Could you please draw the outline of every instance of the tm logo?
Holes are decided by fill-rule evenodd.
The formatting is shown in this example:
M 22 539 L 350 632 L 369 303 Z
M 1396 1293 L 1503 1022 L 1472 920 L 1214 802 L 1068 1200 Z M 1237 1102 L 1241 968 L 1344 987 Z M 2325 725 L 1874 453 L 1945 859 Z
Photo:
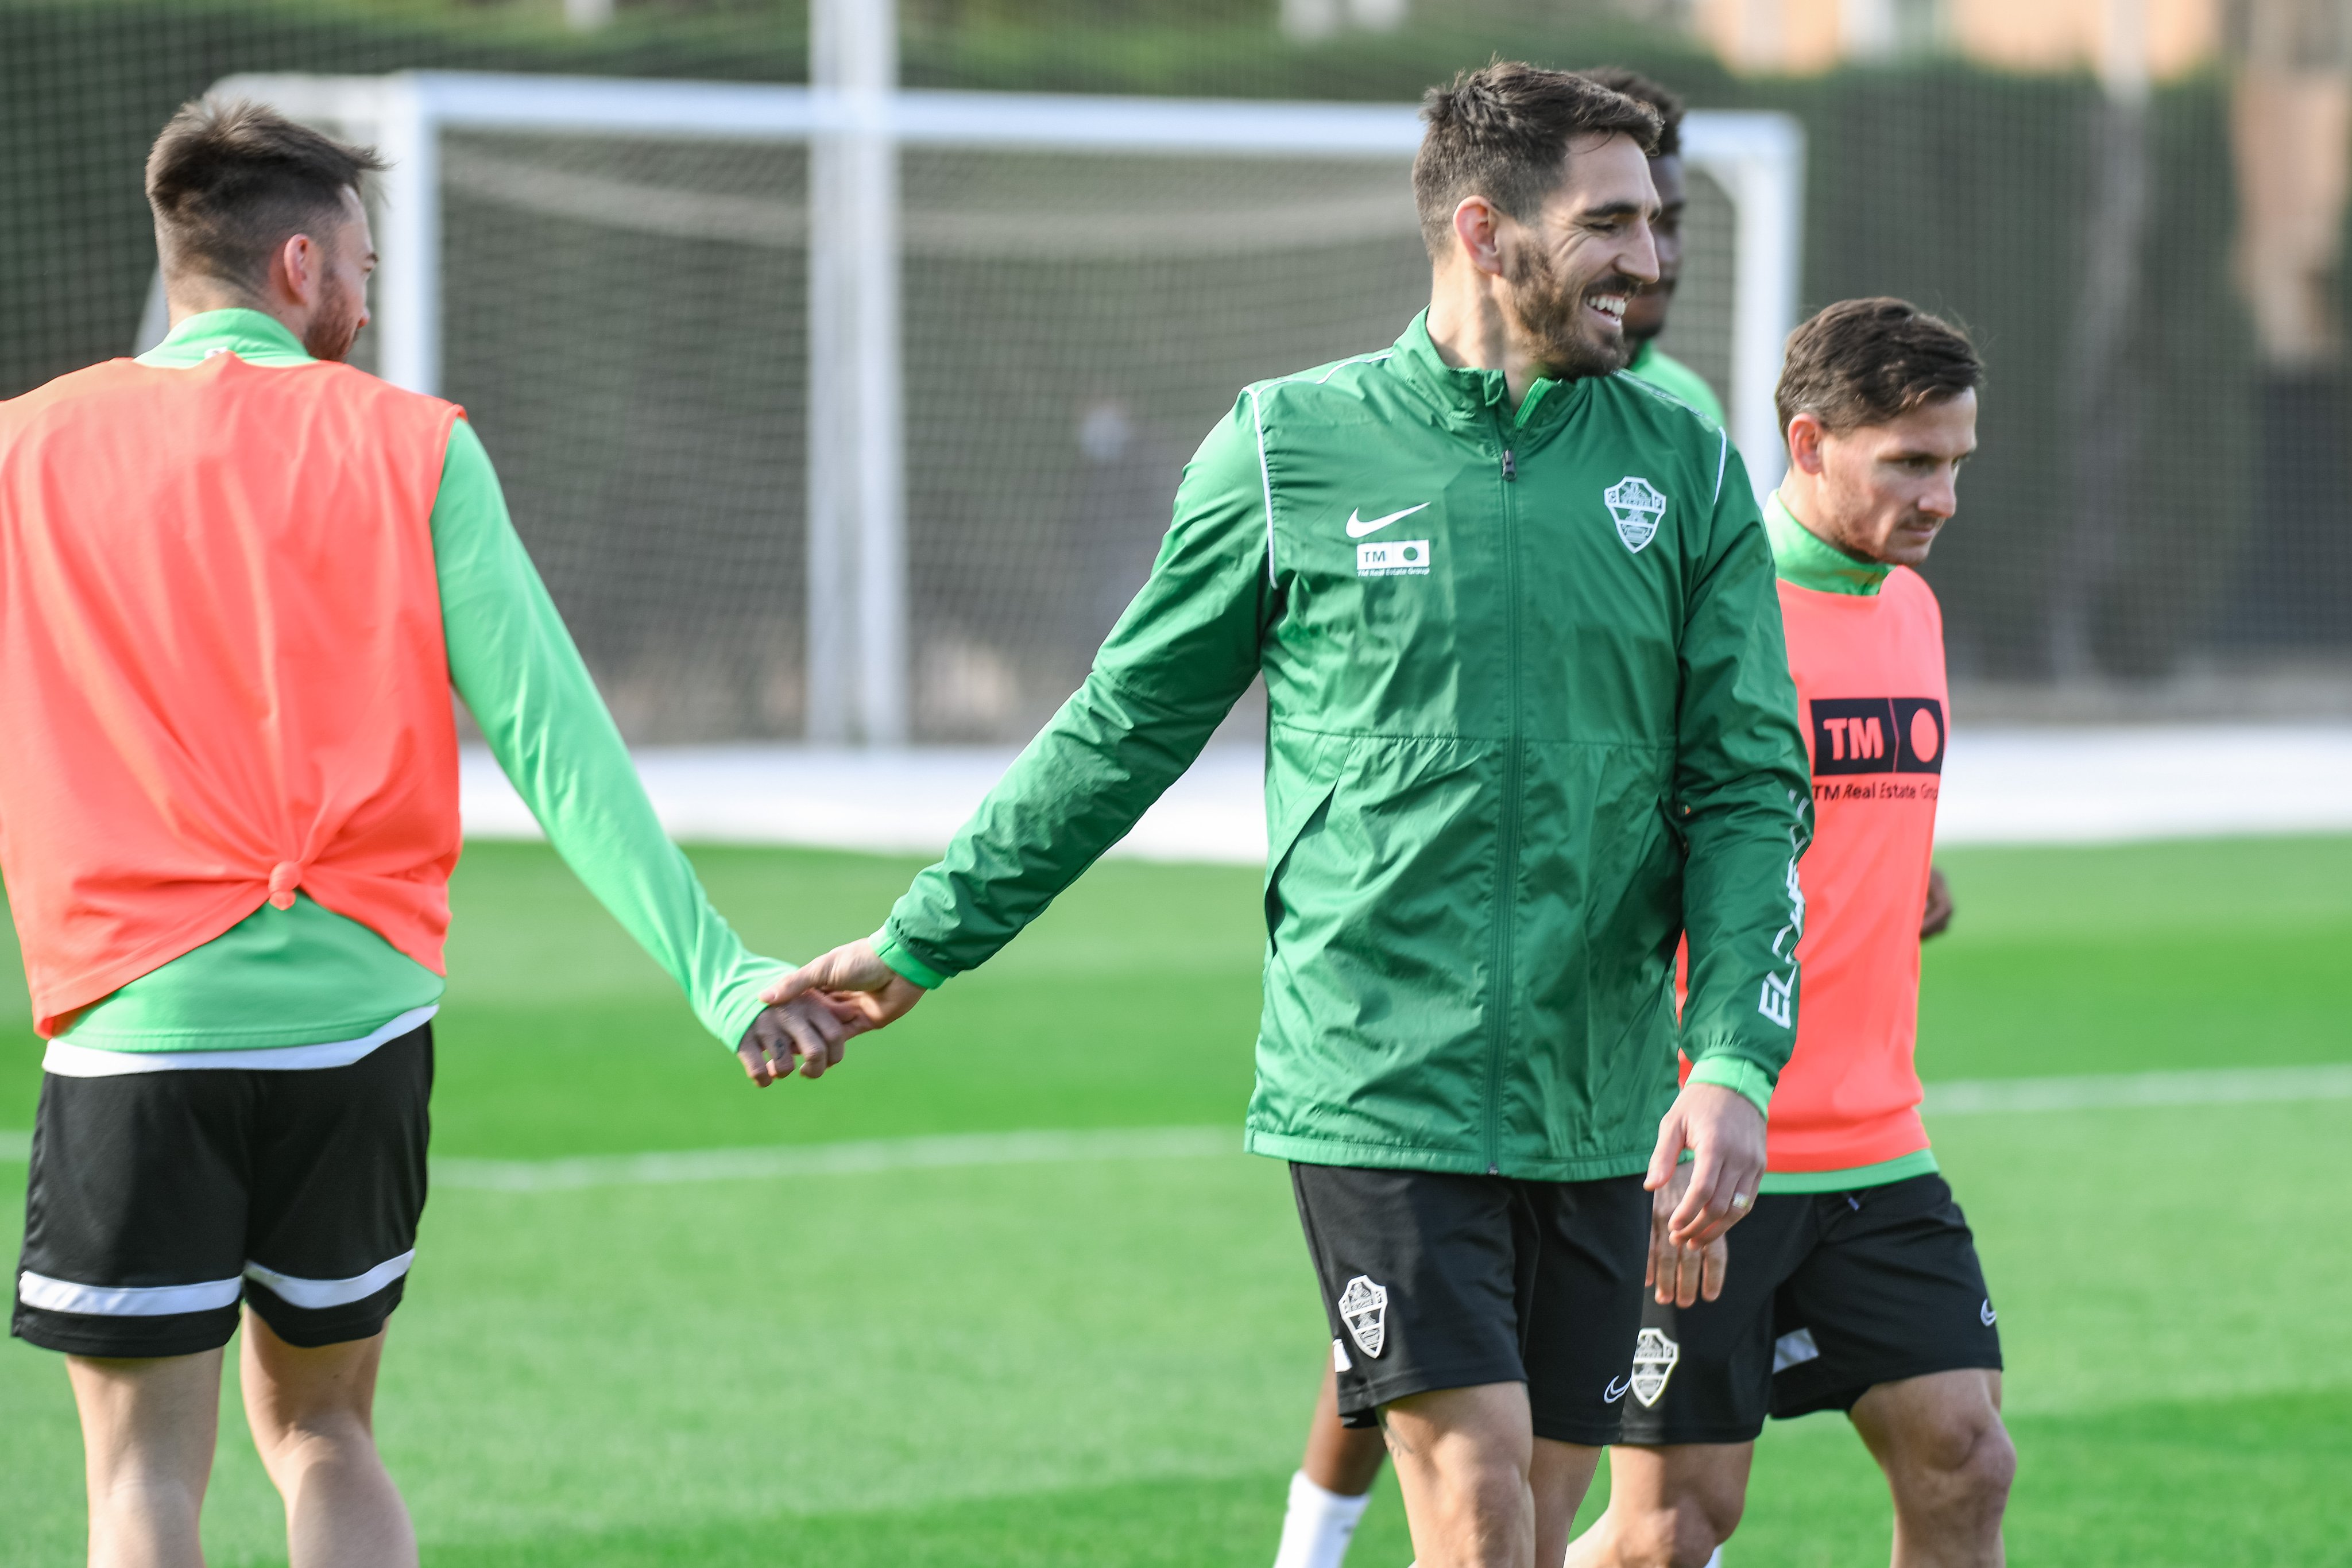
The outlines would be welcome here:
M 1815 777 L 1875 773 L 1940 774 L 1947 734 L 1943 706 L 1936 698 L 1815 698 L 1810 703 L 1813 730 L 1813 770 Z

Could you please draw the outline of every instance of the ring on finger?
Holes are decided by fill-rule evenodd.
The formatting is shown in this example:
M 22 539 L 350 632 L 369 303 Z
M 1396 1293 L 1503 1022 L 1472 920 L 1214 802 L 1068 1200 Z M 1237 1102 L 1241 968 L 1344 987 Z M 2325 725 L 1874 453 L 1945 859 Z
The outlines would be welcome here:
M 1731 1199 L 1731 1206 L 1734 1210 L 1744 1210 L 1749 1206 L 1750 1200 L 1748 1197 L 1743 1194 L 1735 1193 Z

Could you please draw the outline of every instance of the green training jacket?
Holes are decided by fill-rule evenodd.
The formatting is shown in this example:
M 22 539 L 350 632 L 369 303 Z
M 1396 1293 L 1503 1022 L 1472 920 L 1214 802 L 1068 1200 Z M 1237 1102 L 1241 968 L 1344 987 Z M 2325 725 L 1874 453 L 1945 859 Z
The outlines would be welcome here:
M 1292 1161 L 1582 1181 L 1643 1169 L 1676 1084 L 1673 967 L 1678 935 L 1690 936 L 1690 994 L 1678 1040 L 1700 1080 L 1730 1085 L 1762 1105 L 1793 1044 L 1798 857 L 1810 789 L 1766 536 L 1741 461 L 1717 427 L 1631 376 L 1537 382 L 1515 413 L 1501 372 L 1448 368 L 1418 318 L 1392 349 L 1248 388 L 1187 467 L 1155 569 L 1076 691 L 895 909 L 882 935 L 885 961 L 927 987 L 984 962 L 1120 837 L 1192 761 L 1256 674 L 1268 687 L 1265 1000 L 1246 1146 Z

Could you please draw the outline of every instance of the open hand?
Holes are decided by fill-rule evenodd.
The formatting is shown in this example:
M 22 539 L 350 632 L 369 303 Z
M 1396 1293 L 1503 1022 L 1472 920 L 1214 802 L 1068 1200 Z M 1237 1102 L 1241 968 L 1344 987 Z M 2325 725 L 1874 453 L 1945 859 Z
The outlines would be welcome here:
M 1644 1187 L 1655 1193 L 1675 1178 L 1685 1148 L 1693 1152 L 1687 1188 L 1669 1220 L 1669 1239 L 1677 1246 L 1704 1246 L 1717 1239 L 1751 1209 L 1766 1165 L 1766 1123 L 1753 1103 L 1734 1090 L 1710 1083 L 1688 1082 L 1663 1119 Z
M 736 1051 L 753 1083 L 761 1088 L 790 1075 L 796 1070 L 812 1080 L 841 1061 L 846 1040 L 873 1027 L 856 1009 L 837 1008 L 821 998 L 813 997 L 767 1008 L 753 1020 Z
M 1688 1309 L 1698 1300 L 1716 1301 L 1721 1292 L 1727 1266 L 1727 1240 L 1720 1236 L 1703 1246 L 1678 1246 L 1670 1238 L 1672 1216 L 1686 1194 L 1693 1165 L 1688 1162 L 1677 1164 L 1675 1175 L 1654 1193 L 1650 1251 L 1644 1277 L 1644 1285 L 1654 1289 L 1656 1302 Z
M 883 962 L 869 937 L 844 945 L 802 967 L 763 992 L 763 999 L 772 1004 L 787 1003 L 813 994 L 822 994 L 832 1007 L 855 1012 L 864 1029 L 878 1029 L 897 1020 L 921 1000 L 926 991 Z

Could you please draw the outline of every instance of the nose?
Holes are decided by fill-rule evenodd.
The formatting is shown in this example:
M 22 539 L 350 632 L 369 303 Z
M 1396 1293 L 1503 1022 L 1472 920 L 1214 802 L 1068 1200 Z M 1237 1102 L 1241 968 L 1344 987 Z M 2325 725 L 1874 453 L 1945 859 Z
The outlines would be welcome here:
M 1955 469 L 1950 465 L 1945 465 L 1917 502 L 1919 511 L 1942 520 L 1948 520 L 1957 511 L 1957 477 Z
M 1620 267 L 1628 276 L 1645 285 L 1657 283 L 1661 276 L 1656 238 L 1647 220 L 1637 225 L 1632 235 L 1632 244 L 1619 260 Z

